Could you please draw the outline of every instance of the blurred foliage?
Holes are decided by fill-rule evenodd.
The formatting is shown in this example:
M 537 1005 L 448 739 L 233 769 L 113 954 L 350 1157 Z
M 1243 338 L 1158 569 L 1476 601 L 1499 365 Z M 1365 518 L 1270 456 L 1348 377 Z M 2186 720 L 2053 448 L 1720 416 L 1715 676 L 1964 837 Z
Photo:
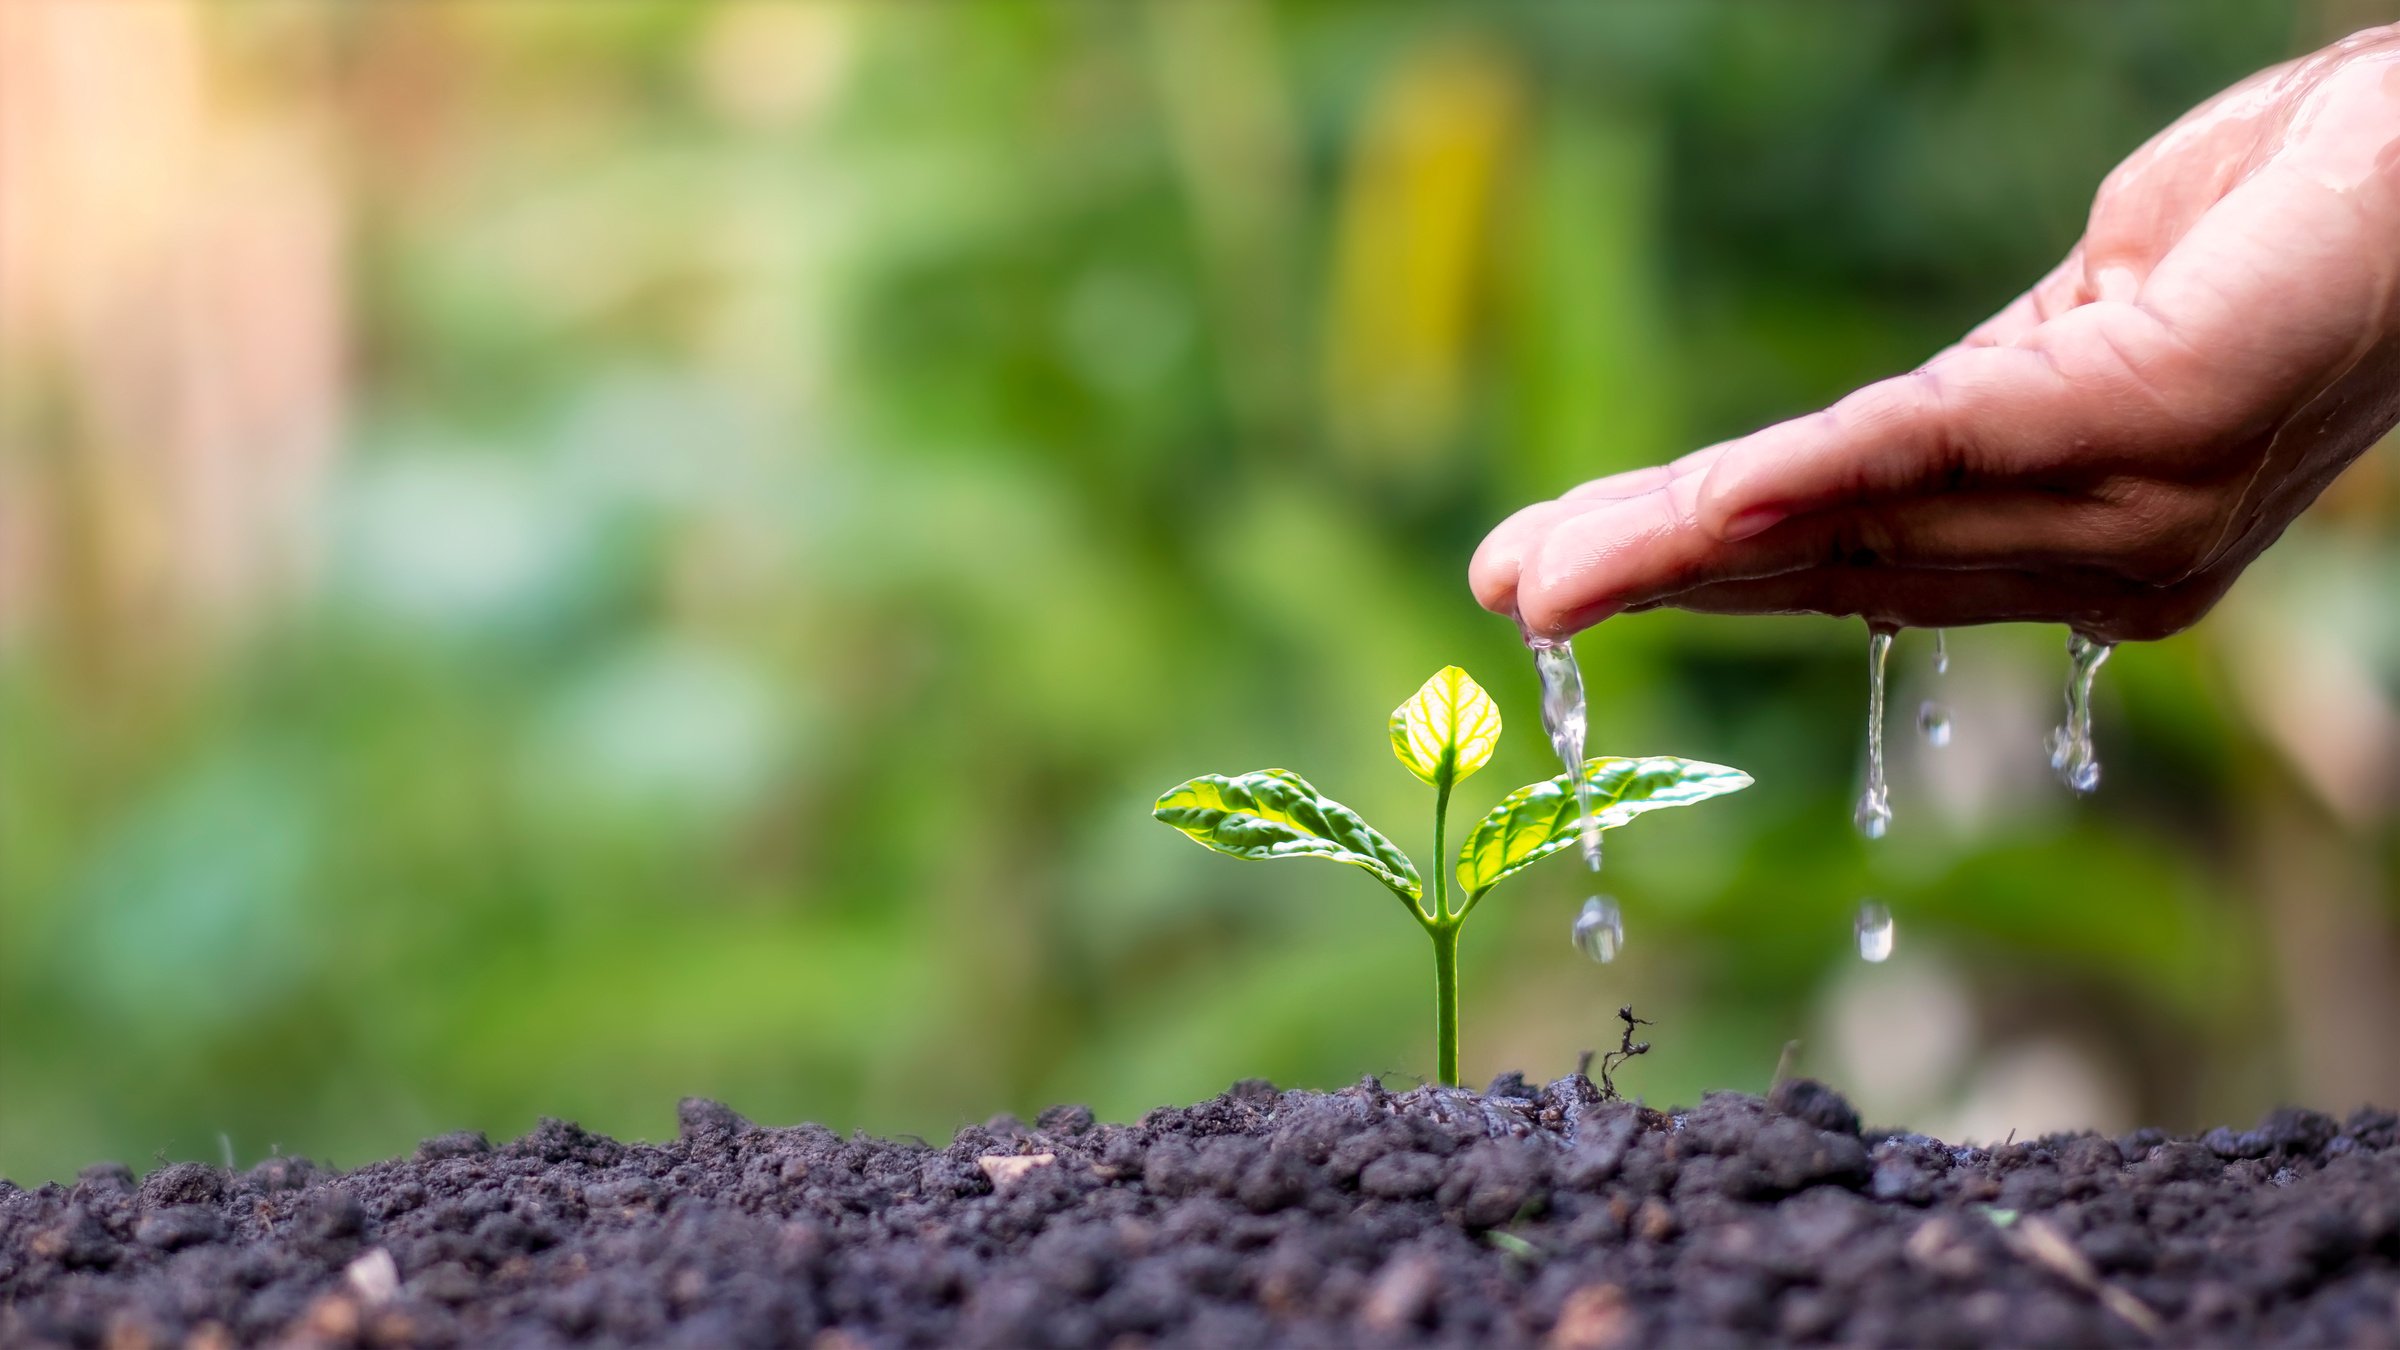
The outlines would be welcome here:
M 303 1152 L 355 1164 L 460 1125 L 514 1134 L 546 1114 L 637 1137 L 669 1133 L 677 1094 L 716 1096 L 761 1119 L 925 1133 L 1071 1098 L 1119 1119 L 1257 1074 L 1304 1086 L 1431 1072 L 1420 937 L 1371 913 L 1389 901 L 1329 870 L 1216 867 L 1146 819 L 1166 785 L 1222 764 L 1295 764 L 1371 819 L 1418 819 L 1420 788 L 1390 762 L 1381 717 L 1435 665 L 1474 669 L 1509 714 L 1499 767 L 1512 782 L 1549 772 L 1530 660 L 1461 584 L 1482 531 L 1523 501 L 1804 410 L 1937 350 L 2063 254 L 2102 172 L 2194 100 L 2317 39 L 2269 0 L 2108 5 L 1657 3 L 1610 5 L 469 5 L 221 8 L 208 13 L 204 59 L 253 116 L 318 118 L 336 146 L 351 384 L 306 582 L 212 639 L 161 638 L 61 596 L 0 652 L 0 1175 L 56 1178 L 91 1160 Z M 2075 803 L 2044 780 L 2039 745 L 2065 671 L 2057 632 L 1953 633 L 1951 759 L 1902 755 L 1894 836 L 1870 851 L 1848 829 L 1864 706 L 1863 635 L 1851 624 L 1644 615 L 1585 636 L 1594 754 L 1671 753 L 1744 766 L 1757 789 L 1629 835 L 1604 877 L 1628 912 L 1626 956 L 1595 968 L 1566 941 L 1584 881 L 1559 864 L 1487 909 L 1466 949 L 1467 1075 L 1563 1073 L 1629 1001 L 1659 1025 L 1628 1086 L 1657 1100 L 1765 1084 L 1787 1039 L 1809 1038 L 1802 1065 L 1840 1074 L 1821 1011 L 1858 967 L 1849 915 L 1872 892 L 1899 915 L 1900 952 L 1968 993 L 1991 1040 L 2044 1028 L 2086 1047 L 2143 1117 L 2186 1125 L 2284 1092 L 2267 916 L 2245 891 L 2241 820 L 2290 783 L 2231 695 L 2207 630 L 2116 658 L 2101 685 L 2102 795 Z M 1921 635 L 1900 643 L 1894 741 L 1931 680 Z M 1972 1047 L 1916 1100 L 1947 1101 L 1974 1073 Z

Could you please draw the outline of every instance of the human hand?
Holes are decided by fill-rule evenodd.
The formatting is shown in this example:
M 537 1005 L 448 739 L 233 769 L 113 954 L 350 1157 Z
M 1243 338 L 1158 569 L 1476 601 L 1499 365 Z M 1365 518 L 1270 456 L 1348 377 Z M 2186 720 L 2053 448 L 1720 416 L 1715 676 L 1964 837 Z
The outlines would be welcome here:
M 1665 605 L 1720 613 L 1816 612 L 1916 627 L 2022 620 L 2062 622 L 2107 641 L 2161 637 L 2193 624 L 2344 467 L 2400 420 L 2400 25 L 2373 30 L 2250 78 L 2190 112 L 2131 155 L 2099 187 L 2084 238 L 2042 282 L 1917 371 L 1864 388 L 1826 409 L 1655 467 L 1596 480 L 1510 516 L 1480 546 L 1469 573 L 1477 600 L 1543 636 L 1561 636 L 1618 613 Z

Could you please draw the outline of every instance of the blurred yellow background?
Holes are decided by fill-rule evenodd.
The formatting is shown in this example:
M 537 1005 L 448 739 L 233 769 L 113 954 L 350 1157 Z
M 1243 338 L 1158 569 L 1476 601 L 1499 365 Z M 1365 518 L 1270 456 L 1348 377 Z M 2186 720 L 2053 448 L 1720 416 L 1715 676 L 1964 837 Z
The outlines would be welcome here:
M 1364 876 L 1212 859 L 1147 818 L 1159 790 L 1200 771 L 1293 766 L 1426 858 L 1425 793 L 1389 756 L 1383 717 L 1441 664 L 1468 666 L 1511 718 L 1496 766 L 1462 792 L 1461 818 L 1551 770 L 1522 647 L 1466 596 L 1464 561 L 1487 526 L 1523 501 L 1813 407 L 1944 345 L 2061 255 L 2102 172 L 2194 100 L 2373 18 L 2349 3 L 1364 5 L 19 1 L 0 9 L 0 1176 L 62 1178 L 89 1161 L 299 1154 L 355 1165 L 457 1126 L 513 1136 L 544 1114 L 639 1138 L 670 1133 L 678 1094 L 713 1095 L 762 1120 L 924 1134 L 1068 1099 L 1121 1119 L 1255 1074 L 1310 1087 L 1431 1071 L 1429 955 Z M 2271 1103 L 2399 1100 L 2397 491 L 2375 453 L 2194 633 L 2118 655 L 2100 681 L 2101 794 L 2072 800 L 2042 762 L 2066 667 L 2057 630 L 1954 632 L 1944 677 L 1915 633 L 1894 654 L 1895 831 L 1870 848 L 1848 828 L 1863 736 L 1864 634 L 1855 623 L 1636 616 L 1583 637 L 1595 753 L 1680 753 L 1750 769 L 1753 791 L 1614 835 L 1605 883 L 1627 909 L 1626 955 L 1599 968 L 1567 942 L 1584 881 L 1560 859 L 1496 896 L 1466 933 L 1465 1072 L 1561 1074 L 1629 1002 L 1658 1025 L 1625 1085 L 1656 1102 L 1766 1084 L 1787 1042 L 1880 1120 L 1960 1133 L 2247 1119 Z M 1849 918 L 1872 895 L 1898 915 L 1897 955 L 1860 963 Z M 1957 712 L 1946 750 L 1912 734 L 1924 698 Z

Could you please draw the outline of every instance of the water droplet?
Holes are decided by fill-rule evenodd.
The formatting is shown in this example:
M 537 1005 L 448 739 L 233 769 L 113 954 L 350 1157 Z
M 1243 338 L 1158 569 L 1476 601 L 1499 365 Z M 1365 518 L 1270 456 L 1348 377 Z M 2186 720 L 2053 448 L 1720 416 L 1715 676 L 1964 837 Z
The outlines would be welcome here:
M 2066 689 L 2067 721 L 2051 733 L 2047 741 L 2051 766 L 2061 782 L 2080 794 L 2095 792 L 2102 774 L 2092 735 L 2091 695 L 2097 672 L 2113 651 L 2113 645 L 2072 632 L 2068 642 L 2071 669 Z
M 1946 630 L 1935 628 L 1933 636 L 1933 664 L 1936 675 L 1946 674 L 1949 667 L 1949 658 L 1946 642 Z
M 1861 835 L 1870 840 L 1881 839 L 1888 831 L 1892 815 L 1888 800 L 1888 792 L 1879 786 L 1864 793 L 1854 808 L 1854 824 Z
M 1952 737 L 1952 720 L 1948 709 L 1937 702 L 1927 701 L 1921 704 L 1918 715 L 1918 729 L 1926 743 L 1935 748 L 1947 747 Z
M 1587 708 L 1583 684 L 1571 644 L 1564 640 L 1530 639 L 1542 688 L 1542 714 L 1545 729 L 1572 784 L 1577 800 L 1582 849 L 1588 867 L 1596 873 L 1602 866 L 1602 831 L 1596 819 L 1594 789 L 1582 772 L 1585 756 Z
M 1858 952 L 1862 959 L 1871 963 L 1880 963 L 1891 957 L 1895 943 L 1895 923 L 1889 908 L 1880 902 L 1869 899 L 1861 903 L 1853 920 Z
M 1893 629 L 1873 625 L 1870 629 L 1869 664 L 1870 679 L 1867 736 L 1867 782 L 1854 811 L 1854 822 L 1860 833 L 1868 839 L 1880 839 L 1888 830 L 1892 818 L 1884 762 L 1885 672 L 1888 655 L 1893 639 Z
M 1571 937 L 1575 947 L 1596 962 L 1607 963 L 1614 960 L 1623 943 L 1623 923 L 1621 911 L 1612 897 L 1595 895 L 1588 898 L 1573 924 Z

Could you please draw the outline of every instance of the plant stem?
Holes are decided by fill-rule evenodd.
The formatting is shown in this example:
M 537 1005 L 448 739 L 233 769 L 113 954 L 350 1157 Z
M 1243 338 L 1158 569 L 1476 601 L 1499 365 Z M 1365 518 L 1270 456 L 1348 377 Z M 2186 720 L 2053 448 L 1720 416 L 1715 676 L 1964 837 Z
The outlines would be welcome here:
M 1458 948 L 1460 926 L 1454 919 L 1426 925 L 1434 946 L 1436 986 L 1437 1079 L 1445 1086 L 1459 1086 L 1459 1031 Z
M 1434 904 L 1431 918 L 1437 922 L 1451 921 L 1447 897 L 1449 870 L 1445 841 L 1447 809 L 1452 785 L 1446 778 L 1438 785 L 1435 812 L 1433 858 Z
M 1452 784 L 1447 774 L 1437 784 L 1433 857 L 1434 903 L 1426 929 L 1434 944 L 1436 975 L 1436 1035 L 1438 1080 L 1445 1086 L 1459 1085 L 1458 1060 L 1459 1044 L 1457 946 L 1462 915 L 1451 914 L 1448 899 L 1449 862 L 1446 843 L 1446 815 Z

